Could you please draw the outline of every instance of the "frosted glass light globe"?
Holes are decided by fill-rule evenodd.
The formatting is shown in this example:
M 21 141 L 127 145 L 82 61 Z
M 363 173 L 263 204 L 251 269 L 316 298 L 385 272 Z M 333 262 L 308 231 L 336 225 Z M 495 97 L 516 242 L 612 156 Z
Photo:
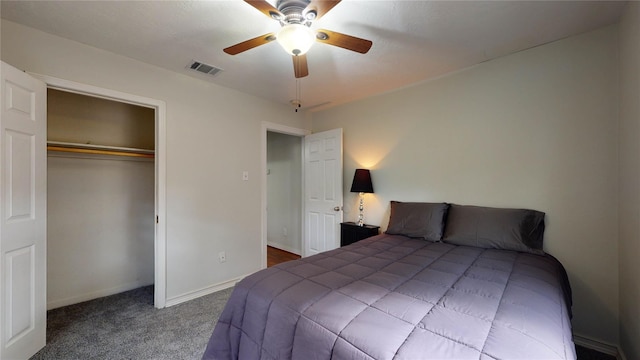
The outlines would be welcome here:
M 315 41 L 315 32 L 308 27 L 300 24 L 289 24 L 281 28 L 277 35 L 277 40 L 287 53 L 294 55 L 303 55 L 308 51 Z

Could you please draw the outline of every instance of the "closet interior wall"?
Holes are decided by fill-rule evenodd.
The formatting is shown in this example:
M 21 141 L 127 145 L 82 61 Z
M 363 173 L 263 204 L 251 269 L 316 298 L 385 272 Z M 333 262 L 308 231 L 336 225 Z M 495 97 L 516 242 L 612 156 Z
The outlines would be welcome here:
M 155 114 L 154 109 L 57 90 L 48 89 L 48 141 L 52 144 L 68 144 L 71 149 L 50 146 L 48 153 L 47 206 L 47 307 L 50 309 L 113 294 L 154 283 L 155 199 L 155 165 L 152 153 L 155 147 Z M 97 147 L 120 148 L 135 153 L 131 148 L 139 149 L 147 157 L 127 156 L 120 151 L 99 151 L 95 153 L 77 152 Z

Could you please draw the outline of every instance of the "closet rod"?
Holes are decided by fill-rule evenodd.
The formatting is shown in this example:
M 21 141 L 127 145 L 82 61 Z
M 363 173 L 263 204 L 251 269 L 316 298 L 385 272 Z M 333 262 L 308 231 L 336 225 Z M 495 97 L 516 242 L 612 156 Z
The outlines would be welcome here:
M 74 153 L 95 154 L 103 155 L 122 156 L 135 157 L 150 158 L 154 158 L 154 154 L 150 154 L 129 152 L 125 152 L 109 150 L 84 149 L 76 148 L 70 148 L 54 146 L 47 146 L 47 151 L 68 152 Z
M 118 156 L 138 157 L 147 158 L 154 158 L 154 151 L 152 150 L 141 149 L 121 147 L 106 146 L 100 145 L 84 144 L 49 141 L 47 141 L 47 151 L 68 152 L 77 153 L 92 154 Z

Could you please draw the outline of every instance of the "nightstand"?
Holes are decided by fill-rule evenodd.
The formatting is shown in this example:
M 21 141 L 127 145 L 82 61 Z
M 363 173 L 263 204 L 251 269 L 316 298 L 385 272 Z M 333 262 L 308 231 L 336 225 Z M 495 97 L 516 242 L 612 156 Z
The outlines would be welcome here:
M 379 226 L 369 225 L 359 226 L 353 222 L 345 222 L 341 224 L 341 239 L 340 246 L 345 246 L 366 238 L 379 234 Z

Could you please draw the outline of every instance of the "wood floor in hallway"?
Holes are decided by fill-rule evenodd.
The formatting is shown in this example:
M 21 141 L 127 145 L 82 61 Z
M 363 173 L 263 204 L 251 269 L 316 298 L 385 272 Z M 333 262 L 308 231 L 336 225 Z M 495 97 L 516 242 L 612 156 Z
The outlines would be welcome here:
M 286 251 L 269 246 L 267 246 L 267 266 L 269 267 L 288 261 L 295 260 L 300 258 L 300 256 Z

